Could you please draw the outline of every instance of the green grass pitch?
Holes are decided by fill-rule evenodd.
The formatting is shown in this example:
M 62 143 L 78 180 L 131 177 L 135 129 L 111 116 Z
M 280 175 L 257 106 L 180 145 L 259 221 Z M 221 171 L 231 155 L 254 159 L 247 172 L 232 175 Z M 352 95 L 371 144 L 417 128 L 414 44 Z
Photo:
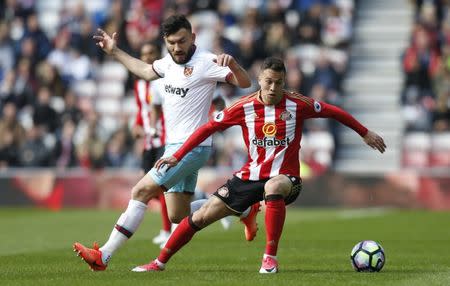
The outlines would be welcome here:
M 172 258 L 164 272 L 152 273 L 133 273 L 129 270 L 136 265 L 147 262 L 158 254 L 159 248 L 149 241 L 159 230 L 160 222 L 157 213 L 148 213 L 137 233 L 113 258 L 107 271 L 94 273 L 72 252 L 72 242 L 77 241 L 88 244 L 95 240 L 104 243 L 119 215 L 119 211 L 83 210 L 65 210 L 60 212 L 26 209 L 0 209 L 0 285 L 189 285 L 399 285 L 450 285 L 450 212 L 436 212 L 374 209 L 368 210 L 294 209 L 289 207 L 283 235 L 278 254 L 280 274 L 272 275 L 262 275 L 258 273 L 264 246 L 264 217 L 261 213 L 258 217 L 260 228 L 257 238 L 252 242 L 245 242 L 242 225 L 235 220 L 230 230 L 224 231 L 218 222 L 197 234 L 190 243 Z M 385 248 L 387 260 L 384 269 L 379 273 L 357 273 L 351 267 L 349 257 L 352 248 L 358 241 L 367 239 L 378 241 Z

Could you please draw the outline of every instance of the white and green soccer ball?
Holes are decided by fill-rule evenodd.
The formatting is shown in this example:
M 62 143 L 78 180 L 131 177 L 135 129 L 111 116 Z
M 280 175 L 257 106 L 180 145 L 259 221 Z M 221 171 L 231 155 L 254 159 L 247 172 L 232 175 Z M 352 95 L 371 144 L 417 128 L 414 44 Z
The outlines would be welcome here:
M 365 240 L 358 243 L 352 249 L 350 258 L 353 267 L 356 271 L 361 272 L 378 272 L 382 269 L 384 265 L 386 260 L 384 250 L 381 245 L 374 241 L 369 240 Z

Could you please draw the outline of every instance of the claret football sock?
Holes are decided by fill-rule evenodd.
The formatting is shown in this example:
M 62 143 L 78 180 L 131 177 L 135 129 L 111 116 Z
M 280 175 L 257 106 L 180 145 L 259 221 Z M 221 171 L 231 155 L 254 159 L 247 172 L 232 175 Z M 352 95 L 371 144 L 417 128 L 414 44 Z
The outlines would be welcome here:
M 167 263 L 170 258 L 180 249 L 191 240 L 195 233 L 201 229 L 194 225 L 192 221 L 191 216 L 190 216 L 183 219 L 175 230 L 171 235 L 165 246 L 161 251 L 158 257 L 158 261 L 162 263 Z
M 283 197 L 280 195 L 267 195 L 266 198 L 266 212 L 265 216 L 266 232 L 266 247 L 265 252 L 267 255 L 276 256 L 279 240 L 281 236 L 285 219 L 286 213 L 285 203 Z
M 164 194 L 160 194 L 159 197 L 159 199 L 161 207 L 161 211 L 162 226 L 162 230 L 169 232 L 171 231 L 171 224 L 167 211 L 167 207 Z
M 132 235 L 136 231 L 140 224 L 143 218 L 147 208 L 147 205 L 139 201 L 135 200 L 130 200 L 127 208 L 125 212 L 121 214 L 113 230 L 112 231 L 108 240 L 100 249 L 102 253 L 102 261 L 107 263 L 115 251 L 121 247 Z

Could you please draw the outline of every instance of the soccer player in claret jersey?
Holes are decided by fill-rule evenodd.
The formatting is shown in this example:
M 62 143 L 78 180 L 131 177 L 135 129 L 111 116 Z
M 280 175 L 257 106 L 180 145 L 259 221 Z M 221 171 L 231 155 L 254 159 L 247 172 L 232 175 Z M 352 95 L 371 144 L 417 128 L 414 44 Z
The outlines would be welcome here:
M 123 64 L 126 68 L 139 77 L 145 80 L 150 81 L 160 78 L 163 101 L 162 109 L 164 114 L 166 133 L 165 157 L 172 155 L 191 134 L 208 120 L 208 113 L 215 88 L 218 82 L 227 82 L 238 87 L 245 88 L 251 85 L 250 79 L 247 73 L 236 61 L 231 55 L 225 54 L 215 55 L 197 48 L 195 44 L 195 35 L 192 31 L 190 22 L 182 15 L 172 15 L 162 23 L 162 31 L 168 54 L 164 57 L 149 64 L 132 57 L 116 46 L 117 32 L 111 36 L 99 28 L 99 34 L 93 36 L 97 43 L 107 54 L 112 56 Z M 169 218 L 172 223 L 178 223 L 191 212 L 191 199 L 195 189 L 198 170 L 208 159 L 211 148 L 211 138 L 207 138 L 189 153 L 177 167 L 157 170 L 153 168 L 131 189 L 131 199 L 126 210 L 119 218 L 108 240 L 100 249 L 96 242 L 92 249 L 77 242 L 73 245 L 74 250 L 89 266 L 93 270 L 98 271 L 105 270 L 114 252 L 120 248 L 133 234 L 138 228 L 145 214 L 149 200 L 158 197 L 164 190 Z M 256 214 L 259 209 L 259 202 L 255 202 L 254 206 L 249 206 L 240 219 L 245 223 L 246 240 L 252 240 L 256 234 Z
M 303 121 L 310 118 L 333 118 L 351 128 L 360 135 L 369 146 L 383 153 L 386 147 L 382 138 L 373 132 L 368 130 L 349 114 L 336 106 L 317 101 L 293 92 L 288 92 L 283 89 L 286 70 L 283 62 L 276 58 L 268 58 L 263 62 L 259 77 L 260 90 L 241 99 L 215 116 L 215 118 L 197 130 L 172 156 L 158 159 L 155 168 L 174 168 L 190 151 L 216 131 L 223 130 L 235 125 L 242 126 L 243 139 L 248 149 L 248 161 L 230 180 L 216 191 L 212 197 L 198 210 L 182 220 L 178 227 L 173 233 L 157 258 L 145 266 L 147 271 L 161 271 L 172 256 L 192 238 L 194 234 L 220 218 L 234 213 L 238 214 L 253 204 L 264 199 L 266 203 L 265 223 L 266 227 L 266 243 L 260 273 L 278 273 L 277 250 L 285 219 L 286 205 L 295 201 L 301 190 L 301 181 L 299 171 L 299 153 Z

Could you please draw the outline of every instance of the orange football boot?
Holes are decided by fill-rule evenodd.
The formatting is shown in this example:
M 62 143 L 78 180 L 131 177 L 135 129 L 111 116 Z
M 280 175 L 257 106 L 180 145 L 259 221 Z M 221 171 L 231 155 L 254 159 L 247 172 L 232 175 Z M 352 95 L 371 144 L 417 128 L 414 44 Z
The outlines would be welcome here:
M 245 236 L 247 241 L 252 241 L 256 236 L 256 234 L 258 230 L 258 226 L 256 220 L 257 214 L 260 210 L 261 205 L 260 202 L 256 202 L 258 203 L 253 204 L 247 217 L 239 219 L 245 226 Z
M 104 271 L 107 267 L 108 266 L 104 264 L 102 260 L 102 253 L 99 249 L 98 243 L 94 242 L 93 244 L 93 248 L 88 248 L 82 245 L 81 243 L 76 242 L 73 244 L 73 248 L 74 252 L 77 252 L 77 256 L 81 256 L 82 260 L 84 260 L 89 266 L 92 271 Z

